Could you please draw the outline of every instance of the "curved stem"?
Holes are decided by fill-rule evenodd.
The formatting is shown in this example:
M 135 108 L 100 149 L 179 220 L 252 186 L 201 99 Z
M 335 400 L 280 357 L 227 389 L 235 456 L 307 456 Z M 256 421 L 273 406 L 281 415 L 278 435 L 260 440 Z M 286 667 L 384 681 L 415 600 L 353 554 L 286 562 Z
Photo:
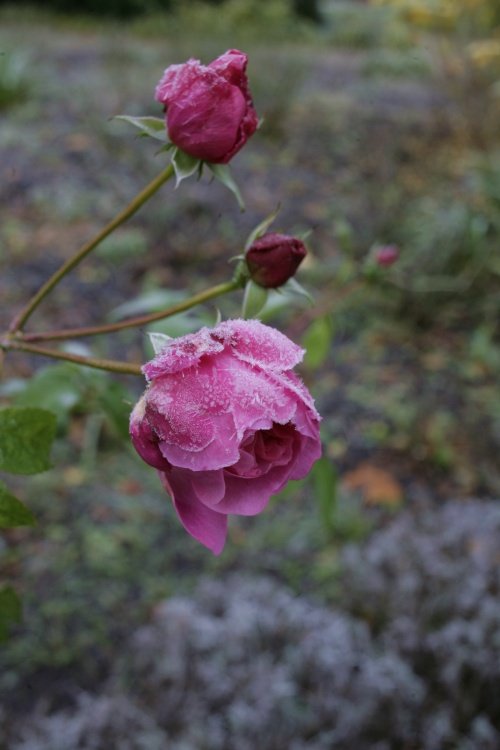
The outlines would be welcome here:
M 116 361 L 82 356 L 29 344 L 19 341 L 12 341 L 3 345 L 7 349 L 12 349 L 66 361 L 76 364 L 117 373 L 142 376 L 141 365 L 137 364 Z
M 62 278 L 67 274 L 78 264 L 98 245 L 119 226 L 135 213 L 174 173 L 174 169 L 171 163 L 152 181 L 102 230 L 91 240 L 83 246 L 56 271 L 41 287 L 21 311 L 13 320 L 9 328 L 10 333 L 15 333 L 21 329 L 37 307 Z
M 157 312 L 110 324 L 70 329 L 66 329 L 37 333 L 18 334 L 15 341 L 29 342 L 59 340 L 71 339 L 116 332 L 124 329 L 146 325 L 152 322 L 164 319 L 187 310 L 197 305 L 224 294 L 235 290 L 241 286 L 239 281 L 234 280 L 219 284 L 195 295 L 177 304 Z

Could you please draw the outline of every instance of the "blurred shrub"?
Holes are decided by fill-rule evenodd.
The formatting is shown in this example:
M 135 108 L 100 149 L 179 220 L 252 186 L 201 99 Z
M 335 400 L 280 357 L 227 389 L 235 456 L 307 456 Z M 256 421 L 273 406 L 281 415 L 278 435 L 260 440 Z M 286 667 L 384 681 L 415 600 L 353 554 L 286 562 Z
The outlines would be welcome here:
M 456 167 L 455 183 L 435 185 L 433 192 L 408 202 L 401 201 L 393 222 L 388 220 L 384 230 L 391 239 L 402 248 L 401 258 L 389 277 L 394 285 L 393 290 L 398 298 L 399 312 L 410 317 L 419 324 L 433 324 L 438 314 L 448 311 L 448 316 L 453 319 L 459 316 L 463 327 L 477 326 L 486 319 L 495 319 L 500 311 L 500 271 L 496 249 L 500 236 L 500 210 L 498 170 L 500 159 L 493 152 L 487 157 L 469 157 L 468 162 L 462 169 Z
M 18 750 L 61 750 L 144 750 L 167 750 L 166 736 L 153 720 L 123 696 L 94 698 L 83 693 L 77 700 L 77 709 L 70 714 L 62 713 L 44 719 L 40 718 L 33 729 L 26 732 L 24 739 L 14 745 Z
M 373 0 L 374 5 L 379 5 L 391 6 L 396 9 L 410 22 L 423 28 L 434 30 L 456 30 L 479 33 L 493 28 L 500 23 L 500 7 L 497 0 L 462 0 L 458 2 L 454 0 Z
M 403 513 L 362 545 L 350 545 L 342 552 L 339 600 L 343 614 L 298 597 L 269 579 L 234 576 L 202 582 L 192 598 L 174 597 L 155 607 L 150 624 L 140 628 L 130 640 L 101 695 L 81 695 L 72 707 L 51 714 L 41 701 L 36 715 L 9 733 L 9 750 L 105 750 L 118 745 L 129 750 L 156 750 L 166 743 L 176 750 L 275 750 L 282 747 L 292 750 L 401 750 L 478 750 L 497 750 L 500 740 L 500 696 L 497 689 L 500 678 L 500 570 L 497 559 L 500 540 L 500 504 L 465 500 Z
M 363 2 L 359 3 L 348 0 L 337 0 L 324 5 L 323 16 L 327 24 L 326 33 L 328 40 L 335 46 L 341 46 L 365 48 L 372 48 L 385 45 L 399 47 L 406 47 L 410 39 L 404 25 L 398 22 L 396 14 L 389 8 L 382 8 L 371 6 Z
M 342 604 L 350 614 L 363 619 L 380 642 L 410 665 L 414 674 L 425 680 L 428 714 L 422 724 L 422 748 L 474 747 L 473 738 L 477 735 L 478 747 L 497 747 L 500 742 L 500 640 L 500 567 L 497 559 L 500 542 L 500 506 L 494 502 L 448 502 L 441 509 L 402 514 L 386 529 L 375 533 L 363 548 L 348 546 L 342 554 Z M 484 729 L 485 745 L 478 742 Z
M 187 2 L 180 1 L 174 4 L 168 14 L 154 14 L 138 19 L 134 24 L 135 31 L 147 35 L 156 35 L 163 34 L 178 41 L 184 39 L 188 29 L 190 44 L 190 51 L 193 55 L 193 38 L 196 39 L 197 57 L 201 47 L 206 51 L 206 56 L 215 54 L 221 38 L 232 38 L 232 44 L 241 46 L 250 40 L 265 41 L 292 38 L 294 42 L 310 38 L 315 35 L 315 27 L 301 17 L 294 14 L 291 0 L 224 0 L 222 7 L 204 0 L 191 0 Z M 207 28 L 214 29 L 214 34 L 207 35 Z
M 237 576 L 224 581 L 209 581 L 200 587 L 194 599 L 173 598 L 157 608 L 151 625 L 138 630 L 127 652 L 124 675 L 136 710 L 154 718 L 170 742 L 169 747 L 190 750 L 274 750 L 287 747 L 291 750 L 330 750 L 350 747 L 391 748 L 386 736 L 389 726 L 395 742 L 405 746 L 413 734 L 412 716 L 423 698 L 423 686 L 398 657 L 377 652 L 365 625 L 293 597 L 287 590 L 267 580 L 247 580 Z M 65 736 L 65 726 L 78 726 L 80 735 L 71 750 L 92 748 L 107 750 L 107 738 L 118 735 L 115 724 L 121 720 L 108 711 L 107 722 L 96 737 L 95 712 L 103 716 L 102 704 L 110 704 L 107 697 L 84 702 L 74 711 L 39 720 L 24 733 L 24 741 L 10 746 L 14 750 L 67 750 L 58 738 Z M 141 741 L 136 722 L 130 722 L 124 733 L 132 744 L 126 746 L 139 750 Z

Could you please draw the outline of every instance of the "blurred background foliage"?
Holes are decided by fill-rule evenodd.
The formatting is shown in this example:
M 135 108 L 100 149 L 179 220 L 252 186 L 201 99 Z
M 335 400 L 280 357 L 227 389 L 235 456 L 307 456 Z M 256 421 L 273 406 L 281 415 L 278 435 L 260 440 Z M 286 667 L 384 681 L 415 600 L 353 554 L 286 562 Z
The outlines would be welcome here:
M 310 255 L 298 278 L 315 296 L 314 308 L 273 293 L 262 319 L 281 327 L 308 349 L 302 372 L 323 414 L 324 455 L 309 479 L 292 486 L 259 519 L 235 519 L 227 549 L 216 561 L 183 534 L 153 472 L 142 466 L 127 446 L 125 426 L 140 383 L 14 355 L 8 357 L 0 401 L 48 407 L 58 415 L 59 433 L 52 470 L 18 489 L 39 519 L 38 528 L 10 530 L 0 541 L 2 569 L 25 600 L 25 618 L 0 654 L 0 747 L 17 750 L 100 748 L 209 748 L 279 747 L 368 750 L 495 750 L 500 744 L 497 665 L 500 616 L 498 569 L 499 520 L 500 376 L 500 6 L 497 0 L 323 0 L 316 3 L 273 0 L 55 2 L 0 4 L 0 200 L 4 208 L 0 230 L 0 323 L 80 243 L 94 232 L 160 169 L 160 159 L 146 140 L 135 140 L 114 115 L 160 114 L 151 94 L 165 66 L 195 56 L 206 62 L 231 46 L 248 51 L 251 88 L 264 125 L 233 164 L 248 207 L 243 216 L 221 186 L 194 182 L 161 194 L 75 273 L 40 311 L 39 328 L 71 327 L 159 309 L 182 298 L 181 288 L 198 289 L 231 273 L 226 260 L 240 251 L 250 230 L 281 203 L 275 229 L 292 233 L 311 229 Z M 89 339 L 70 346 L 77 351 L 141 361 L 152 355 L 145 333 L 123 332 L 110 340 Z M 214 305 L 162 322 L 153 329 L 176 336 L 216 321 Z M 376 266 L 376 251 L 387 244 L 399 246 L 399 260 L 387 269 Z M 250 577 L 245 611 L 234 570 Z M 219 301 L 223 316 L 238 315 L 239 298 Z M 172 624 L 156 603 L 173 595 Z M 271 714 L 256 700 L 270 687 Z M 165 694 L 165 704 L 144 703 L 144 695 Z M 280 715 L 279 735 L 272 735 L 271 715 Z M 167 654 L 156 672 L 151 665 L 163 651 Z M 208 588 L 196 588 L 201 575 L 208 576 Z M 263 735 L 248 735 L 260 720 Z M 164 718 L 176 709 L 176 725 Z

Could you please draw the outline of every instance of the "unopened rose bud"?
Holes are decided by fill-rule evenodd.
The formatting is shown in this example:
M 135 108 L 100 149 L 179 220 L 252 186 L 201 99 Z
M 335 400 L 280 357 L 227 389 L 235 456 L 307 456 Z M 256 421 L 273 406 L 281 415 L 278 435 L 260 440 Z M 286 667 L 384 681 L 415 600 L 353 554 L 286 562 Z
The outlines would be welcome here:
M 257 128 L 258 120 L 253 104 L 246 75 L 247 55 L 233 48 L 206 66 L 194 59 L 179 65 L 172 65 L 166 69 L 156 89 L 155 98 L 164 105 L 168 135 L 172 143 L 191 156 L 208 162 L 226 164 L 239 151 Z
M 393 265 L 399 258 L 400 252 L 399 248 L 395 245 L 387 245 L 377 248 L 375 255 L 375 261 L 377 265 L 384 267 L 389 267 Z
M 253 242 L 246 254 L 246 263 L 252 280 L 264 288 L 275 288 L 281 286 L 293 276 L 307 253 L 304 243 L 296 237 L 275 233 L 268 233 Z

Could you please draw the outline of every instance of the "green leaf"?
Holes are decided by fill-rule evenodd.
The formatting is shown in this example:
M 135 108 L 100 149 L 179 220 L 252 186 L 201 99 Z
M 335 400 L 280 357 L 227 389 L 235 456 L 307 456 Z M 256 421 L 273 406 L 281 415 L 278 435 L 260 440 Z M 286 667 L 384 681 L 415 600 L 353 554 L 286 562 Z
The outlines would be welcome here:
M 32 513 L 16 497 L 9 493 L 8 488 L 2 483 L 0 483 L 0 528 L 12 528 L 22 526 L 27 526 L 34 525 L 36 521 Z
M 242 317 L 246 319 L 255 318 L 265 305 L 268 297 L 268 290 L 256 284 L 253 280 L 249 280 L 246 285 L 244 295 L 242 307 Z
M 50 448 L 55 436 L 56 428 L 56 416 L 52 412 L 37 408 L 23 408 L 12 407 L 0 410 L 0 470 L 18 474 L 35 474 L 49 469 L 51 465 L 49 458 Z
M 176 179 L 176 188 L 185 179 L 200 171 L 202 167 L 202 162 L 198 158 L 190 156 L 190 155 L 177 148 L 173 153 L 172 158 L 172 163 L 174 167 Z
M 330 534 L 335 530 L 335 513 L 337 504 L 338 484 L 338 479 L 336 469 L 328 458 L 322 457 L 313 465 L 312 473 L 315 489 L 315 495 L 322 524 L 326 531 Z
M 8 631 L 11 625 L 17 623 L 21 622 L 22 610 L 21 602 L 14 590 L 10 587 L 5 587 L 0 590 L 0 641 L 5 641 L 8 635 Z
M 15 405 L 26 407 L 43 403 L 46 408 L 57 415 L 60 424 L 64 424 L 72 411 L 80 402 L 82 398 L 82 391 L 81 372 L 77 366 L 66 364 L 49 365 L 39 370 L 30 381 L 27 381 L 22 392 L 15 397 Z
M 168 144 L 169 142 L 165 122 L 162 118 L 150 117 L 136 117 L 124 115 L 114 116 L 113 119 L 125 121 L 141 131 L 141 135 L 148 136 Z
M 306 331 L 302 340 L 302 344 L 306 351 L 304 362 L 306 366 L 314 369 L 322 365 L 328 356 L 334 331 L 330 316 L 326 316 L 317 319 L 312 322 Z
M 281 206 L 278 204 L 277 208 L 260 223 L 249 235 L 245 245 L 245 251 L 249 249 L 256 239 L 260 238 L 267 230 L 272 224 L 276 218 L 280 210 Z
M 243 212 L 245 209 L 245 205 L 242 196 L 236 183 L 231 174 L 230 167 L 225 164 L 215 164 L 209 163 L 208 165 L 214 176 L 232 192 L 235 196 L 239 206 Z

